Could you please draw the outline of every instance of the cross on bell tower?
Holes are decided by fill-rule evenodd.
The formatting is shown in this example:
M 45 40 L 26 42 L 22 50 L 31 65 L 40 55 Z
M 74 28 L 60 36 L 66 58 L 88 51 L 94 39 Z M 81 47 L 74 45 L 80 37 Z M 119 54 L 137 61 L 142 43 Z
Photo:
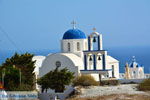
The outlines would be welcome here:
M 71 23 L 73 27 L 74 30 L 75 28 L 76 22 L 73 20 Z
M 96 28 L 94 26 L 93 31 L 96 32 Z
M 135 62 L 136 61 L 135 56 L 132 56 L 132 61 Z

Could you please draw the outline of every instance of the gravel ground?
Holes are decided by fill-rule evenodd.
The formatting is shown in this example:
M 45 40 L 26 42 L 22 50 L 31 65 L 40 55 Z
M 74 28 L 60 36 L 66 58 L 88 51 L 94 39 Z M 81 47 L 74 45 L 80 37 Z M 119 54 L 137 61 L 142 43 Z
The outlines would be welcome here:
M 111 86 L 92 86 L 88 88 L 81 88 L 81 94 L 77 96 L 81 98 L 86 97 L 90 97 L 101 96 L 105 95 L 118 94 L 131 94 L 129 95 L 137 94 L 146 95 L 150 95 L 150 93 L 141 91 L 137 91 L 137 87 L 136 89 L 137 84 L 124 84 L 126 85 Z

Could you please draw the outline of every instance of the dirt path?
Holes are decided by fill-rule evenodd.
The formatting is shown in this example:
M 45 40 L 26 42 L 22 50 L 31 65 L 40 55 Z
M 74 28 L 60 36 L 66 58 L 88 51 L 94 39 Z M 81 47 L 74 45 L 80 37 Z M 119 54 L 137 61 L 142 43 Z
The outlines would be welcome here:
M 86 88 L 81 88 L 81 94 L 76 96 L 75 98 L 71 99 L 68 100 L 150 100 L 150 92 L 138 91 L 136 87 L 137 87 L 137 84 L 124 84 L 126 85 L 110 86 L 93 86 Z
M 128 95 L 135 94 L 150 95 L 149 93 L 146 93 L 142 91 L 138 91 L 136 87 L 138 85 L 136 84 L 124 84 L 126 85 L 111 86 L 94 86 L 87 88 L 82 88 L 81 91 L 81 95 L 80 93 L 79 97 L 86 97 L 101 96 L 105 95 L 118 94 L 130 94 Z
M 71 98 L 67 100 L 150 100 L 150 96 L 138 94 L 131 95 L 127 94 L 114 94 L 112 95 L 100 96 L 96 97 L 92 97 L 78 98 Z

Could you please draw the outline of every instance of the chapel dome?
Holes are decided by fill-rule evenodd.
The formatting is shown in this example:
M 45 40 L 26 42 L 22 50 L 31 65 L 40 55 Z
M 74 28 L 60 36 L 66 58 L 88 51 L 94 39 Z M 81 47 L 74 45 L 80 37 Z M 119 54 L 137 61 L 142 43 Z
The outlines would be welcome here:
M 70 29 L 64 33 L 63 38 L 64 39 L 86 39 L 86 37 L 85 33 L 78 29 Z
M 141 67 L 141 65 L 134 61 L 135 62 L 130 63 L 130 67 L 135 67 L 133 66 L 137 67 Z
M 135 56 L 133 56 L 132 61 L 129 66 L 132 67 L 141 67 L 141 65 L 136 62 Z

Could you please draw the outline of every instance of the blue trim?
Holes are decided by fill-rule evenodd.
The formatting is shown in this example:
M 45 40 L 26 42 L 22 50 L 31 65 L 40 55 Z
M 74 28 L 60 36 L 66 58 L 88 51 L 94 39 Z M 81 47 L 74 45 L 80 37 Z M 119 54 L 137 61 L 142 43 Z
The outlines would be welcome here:
M 91 45 L 90 40 L 90 36 L 88 36 L 88 51 L 91 51 Z
M 111 71 L 113 69 L 108 69 L 106 70 L 79 70 L 82 71 Z
M 130 67 L 134 67 L 135 64 L 135 67 L 141 67 L 143 66 L 139 64 L 135 61 L 131 61 L 133 62 L 129 64 Z
M 93 50 L 91 51 L 87 50 L 82 52 L 92 52 L 103 51 L 107 51 L 105 50 Z
M 103 57 L 102 62 L 103 60 L 102 64 L 103 62 L 103 70 L 107 69 L 106 68 L 105 57 L 104 53 L 102 56 Z
M 87 57 L 88 56 L 84 55 L 84 70 L 87 70 Z
M 97 56 L 93 55 L 93 67 L 95 71 L 96 69 L 96 57 Z
M 98 34 L 98 50 L 100 50 L 100 36 Z

